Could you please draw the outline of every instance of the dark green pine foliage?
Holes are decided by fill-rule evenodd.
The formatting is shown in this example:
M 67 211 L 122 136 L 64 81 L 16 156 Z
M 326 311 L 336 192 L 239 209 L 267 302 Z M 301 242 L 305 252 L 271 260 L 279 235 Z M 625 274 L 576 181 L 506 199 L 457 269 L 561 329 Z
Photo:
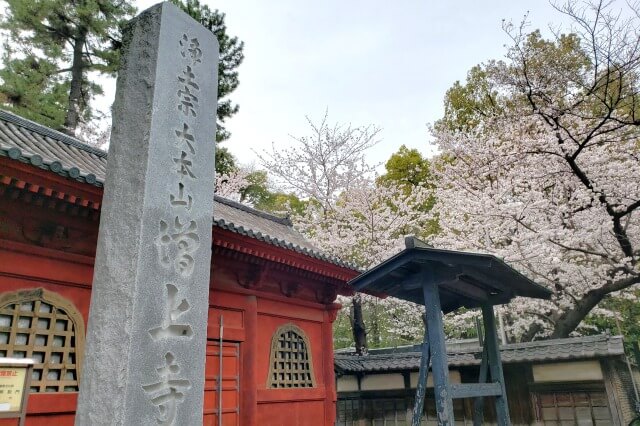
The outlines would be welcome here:
M 69 84 L 60 75 L 55 73 L 57 67 L 49 61 L 42 60 L 33 54 L 21 59 L 12 58 L 9 46 L 5 46 L 5 52 L 3 58 L 4 66 L 0 71 L 0 78 L 4 82 L 0 87 L 0 102 L 5 109 L 9 109 L 19 115 L 42 124 L 46 126 L 59 129 L 64 122 L 68 98 Z
M 126 0 L 6 0 L 6 12 L 0 24 L 1 28 L 8 31 L 9 39 L 5 46 L 4 65 L 0 73 L 1 80 L 0 95 L 3 106 L 42 124 L 74 134 L 78 125 L 93 118 L 90 102 L 94 95 L 101 93 L 100 85 L 90 80 L 89 72 L 114 74 L 118 67 L 120 30 L 123 23 L 134 15 L 135 8 Z

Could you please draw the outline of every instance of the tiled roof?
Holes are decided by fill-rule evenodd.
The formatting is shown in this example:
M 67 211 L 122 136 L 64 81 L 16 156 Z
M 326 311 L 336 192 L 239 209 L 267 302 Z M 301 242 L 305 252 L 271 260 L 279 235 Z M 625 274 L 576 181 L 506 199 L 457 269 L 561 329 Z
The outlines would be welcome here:
M 77 139 L 0 109 L 0 155 L 50 171 L 64 177 L 102 188 L 106 176 L 107 158 L 106 152 L 86 144 Z M 266 213 L 227 199 L 216 196 L 214 204 L 214 226 L 218 227 L 315 258 L 355 270 L 353 266 L 322 253 L 293 228 L 289 219 Z
M 502 345 L 500 349 L 503 363 L 540 362 L 595 358 L 620 355 L 624 353 L 622 336 L 597 335 L 590 336 Z M 394 349 L 374 350 L 365 356 L 358 356 L 351 353 L 335 353 L 335 362 L 336 370 L 343 373 L 374 372 L 409 370 L 415 371 L 419 369 L 421 353 L 420 346 L 414 346 Z M 453 367 L 479 365 L 481 354 L 479 346 L 462 348 L 448 345 L 448 364 Z
M 315 257 L 321 256 L 315 247 L 298 232 L 293 228 L 290 219 L 269 214 L 231 200 L 216 196 L 214 210 L 214 225 L 230 231 L 266 242 L 270 244 L 299 252 Z M 338 262 L 334 258 L 332 262 Z
M 87 145 L 76 139 L 0 109 L 0 156 L 6 156 L 12 159 L 31 164 L 35 166 L 78 181 L 101 187 L 104 181 L 106 170 L 106 152 Z

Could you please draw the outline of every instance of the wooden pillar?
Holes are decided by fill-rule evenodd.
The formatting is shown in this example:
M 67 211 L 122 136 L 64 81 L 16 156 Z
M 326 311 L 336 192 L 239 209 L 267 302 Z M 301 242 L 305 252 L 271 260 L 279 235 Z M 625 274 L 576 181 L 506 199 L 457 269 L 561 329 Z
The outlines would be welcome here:
M 430 349 L 436 408 L 438 419 L 439 426 L 450 426 L 454 425 L 454 420 L 453 407 L 450 388 L 448 380 L 448 367 L 442 313 L 437 284 L 434 279 L 428 279 L 423 284 L 423 290 L 426 312 L 428 338 Z
M 499 383 L 501 390 L 501 395 L 495 397 L 495 403 L 497 423 L 498 426 L 510 426 L 509 410 L 506 390 L 503 373 L 497 333 L 493 308 L 491 305 L 484 305 L 482 309 L 485 334 L 485 345 L 487 353 L 492 382 Z
M 240 389 L 241 401 L 239 417 L 241 420 L 241 424 L 250 426 L 257 425 L 257 352 L 257 298 L 253 294 L 247 297 L 247 307 L 245 313 L 245 336 L 242 372 L 242 389 Z
M 422 348 L 421 361 L 419 371 L 419 376 L 416 390 L 414 406 L 411 424 L 414 426 L 420 426 L 423 412 L 426 393 L 428 373 L 430 361 L 430 348 L 428 338 L 428 329 L 425 320 L 425 327 L 424 338 Z
M 475 398 L 473 408 L 473 426 L 480 426 L 483 424 L 484 416 L 484 397 L 480 396 Z M 488 374 L 488 358 L 487 347 L 485 343 L 483 346 L 481 363 L 480 368 L 478 383 L 486 383 Z M 481 337 L 481 330 L 479 330 Z
M 325 414 L 325 425 L 332 426 L 335 424 L 337 396 L 334 369 L 333 346 L 333 333 L 332 324 L 336 317 L 338 309 L 340 309 L 340 304 L 329 304 L 326 309 L 323 316 L 322 333 L 323 357 L 323 375 L 325 391 L 325 402 L 324 406 Z
M 636 341 L 637 342 L 632 342 L 632 348 L 635 360 L 637 366 L 640 366 L 640 346 L 638 342 Z

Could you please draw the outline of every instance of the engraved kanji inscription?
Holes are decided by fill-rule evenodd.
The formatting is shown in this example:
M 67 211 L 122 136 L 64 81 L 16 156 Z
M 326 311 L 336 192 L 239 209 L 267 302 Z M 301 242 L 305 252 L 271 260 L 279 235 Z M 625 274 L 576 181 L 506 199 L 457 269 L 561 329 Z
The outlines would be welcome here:
M 191 210 L 193 199 L 191 195 L 185 194 L 185 187 L 183 183 L 178 183 L 178 194 L 170 193 L 170 204 L 175 207 L 183 207 L 187 209 L 187 210 Z
M 197 232 L 198 230 L 197 223 L 193 220 L 182 223 L 177 215 L 174 220 L 173 229 L 170 229 L 170 225 L 165 220 L 160 220 L 160 233 L 156 240 L 161 264 L 165 266 L 173 266 L 177 272 L 186 277 L 192 275 L 194 264 L 194 258 L 190 255 L 195 252 L 199 246 L 200 240 Z
M 183 34 L 182 38 L 179 42 L 181 48 L 181 53 L 182 57 L 186 58 L 190 58 L 192 64 L 199 63 L 201 62 L 202 52 L 200 48 L 200 44 L 197 38 L 190 38 L 185 34 Z
M 196 109 L 198 103 L 198 99 L 194 92 L 199 90 L 199 86 L 195 81 L 195 75 L 190 66 L 186 66 L 181 75 L 178 76 L 181 86 L 177 93 L 180 103 L 177 108 L 187 116 L 191 115 L 193 117 L 197 116 Z
M 195 90 L 199 90 L 199 86 L 198 85 L 195 81 L 195 75 L 192 71 L 192 68 L 188 65 L 184 71 L 183 69 L 182 76 L 178 76 L 178 80 L 182 83 L 183 83 L 185 87 L 187 86 Z
M 191 154 L 195 154 L 195 150 L 194 146 L 195 140 L 194 136 L 189 131 L 190 129 L 187 123 L 183 123 L 183 130 L 174 130 L 177 137 L 177 146 L 183 149 L 187 148 Z
M 188 86 L 185 85 L 182 89 L 178 90 L 178 96 L 180 99 L 180 103 L 177 109 L 183 112 L 185 116 L 191 116 L 196 117 L 197 115 L 195 108 L 196 108 L 198 102 L 198 98 L 192 93 Z
M 164 357 L 164 365 L 156 368 L 156 370 L 161 379 L 154 383 L 146 385 L 142 385 L 142 388 L 149 398 L 151 403 L 157 407 L 158 412 L 156 418 L 158 424 L 165 426 L 171 426 L 175 424 L 178 404 L 184 400 L 184 393 L 192 386 L 189 380 L 179 378 L 180 367 L 176 361 L 174 356 L 171 352 L 167 352 Z
M 181 150 L 181 154 L 179 158 L 173 157 L 174 164 L 175 162 L 177 166 L 177 172 L 183 177 L 188 177 L 194 179 L 196 178 L 192 171 L 192 161 L 188 157 L 187 152 Z
M 171 337 L 191 337 L 193 334 L 192 327 L 188 324 L 178 324 L 177 321 L 179 317 L 190 309 L 188 301 L 184 298 L 180 300 L 178 297 L 178 288 L 169 282 L 166 286 L 167 292 L 166 309 L 162 326 L 149 330 L 151 337 L 155 340 Z

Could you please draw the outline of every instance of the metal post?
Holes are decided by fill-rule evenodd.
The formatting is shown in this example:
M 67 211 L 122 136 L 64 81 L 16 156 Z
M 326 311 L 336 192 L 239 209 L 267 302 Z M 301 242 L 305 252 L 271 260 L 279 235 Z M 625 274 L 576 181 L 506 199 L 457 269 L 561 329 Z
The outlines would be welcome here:
M 448 367 L 442 313 L 437 283 L 432 278 L 423 283 L 423 290 L 426 312 L 427 321 L 428 339 L 431 352 L 431 359 L 436 407 L 436 411 L 438 418 L 438 425 L 443 426 L 450 426 L 454 425 L 453 405 L 451 395 L 448 378 Z
M 493 308 L 491 305 L 483 305 L 482 309 L 485 333 L 485 346 L 487 351 L 489 366 L 492 382 L 499 383 L 503 394 L 495 397 L 496 418 L 498 426 L 510 426 L 509 410 L 506 391 L 503 374 L 500 352 Z
M 428 373 L 430 361 L 430 348 L 428 338 L 428 328 L 425 320 L 425 327 L 424 338 L 422 346 L 421 362 L 420 364 L 418 384 L 417 385 L 411 426 L 420 426 L 424 406 L 424 402 L 426 393 Z

